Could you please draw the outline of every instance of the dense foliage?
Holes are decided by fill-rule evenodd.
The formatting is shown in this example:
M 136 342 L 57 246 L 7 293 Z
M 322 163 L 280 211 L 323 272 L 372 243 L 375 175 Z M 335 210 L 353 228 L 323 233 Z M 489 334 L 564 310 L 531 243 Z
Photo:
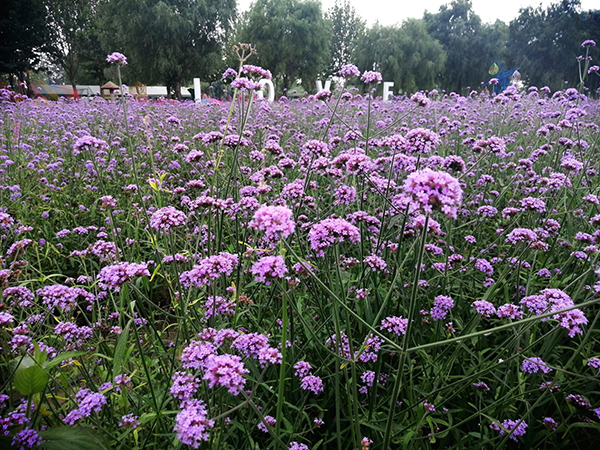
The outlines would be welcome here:
M 253 100 L 251 89 L 265 70 L 246 64 L 233 84 L 238 87 L 232 105 L 155 102 L 110 103 L 104 100 L 49 102 L 17 98 L 2 90 L 0 178 L 0 446 L 22 448 L 178 448 L 249 449 L 386 448 L 593 448 L 600 428 L 600 272 L 600 230 L 599 103 L 571 89 L 552 92 L 547 88 L 519 93 L 512 87 L 499 96 L 422 94 L 385 103 L 341 88 L 333 96 L 273 102 Z M 356 67 L 344 66 L 341 72 L 348 77 L 358 74 Z M 107 59 L 122 65 L 126 58 L 115 52 Z M 365 73 L 362 79 L 375 84 L 379 74 Z
M 195 76 L 219 89 L 220 74 L 228 65 L 231 45 L 236 42 L 252 42 L 259 51 L 257 62 L 273 73 L 278 95 L 298 84 L 310 93 L 315 93 L 315 80 L 333 77 L 342 66 L 350 61 L 356 62 L 361 70 L 376 70 L 395 83 L 395 91 L 413 92 L 433 88 L 468 95 L 470 89 L 477 89 L 491 78 L 488 70 L 494 60 L 507 69 L 519 68 L 526 85 L 547 86 L 554 90 L 579 84 L 580 80 L 574 53 L 584 39 L 600 40 L 600 10 L 582 11 L 579 0 L 559 0 L 545 8 L 525 8 L 508 24 L 498 20 L 493 24 L 483 23 L 468 0 L 453 0 L 419 19 L 410 19 L 395 25 L 383 26 L 377 23 L 367 27 L 348 0 L 337 2 L 329 11 L 323 11 L 319 0 L 256 0 L 244 14 L 239 14 L 235 0 L 7 0 L 6 12 L 0 20 L 0 74 L 7 74 L 5 81 L 14 86 L 19 81 L 26 81 L 30 70 L 59 68 L 59 75 L 47 75 L 51 81 L 62 81 L 68 84 L 103 84 L 111 78 L 116 83 L 115 74 L 105 62 L 104 55 L 116 50 L 129 55 L 130 69 L 123 80 L 128 84 L 167 85 L 170 95 L 179 96 L 179 86 L 189 85 Z M 600 78 L 592 78 L 586 86 L 592 92 L 598 90 Z M 594 48 L 590 55 L 595 62 L 600 56 L 598 50 Z

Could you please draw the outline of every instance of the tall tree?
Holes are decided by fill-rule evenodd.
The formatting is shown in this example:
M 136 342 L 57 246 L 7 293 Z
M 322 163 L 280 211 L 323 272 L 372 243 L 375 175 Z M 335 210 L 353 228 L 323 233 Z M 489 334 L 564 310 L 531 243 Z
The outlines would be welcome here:
M 584 13 L 580 13 L 580 0 L 562 0 L 561 2 L 549 5 L 546 9 L 529 7 L 521 10 L 519 16 L 510 23 L 510 31 L 511 53 L 513 64 L 521 66 L 524 75 L 529 83 L 540 86 L 546 85 L 554 89 L 559 89 L 565 86 L 565 80 L 571 86 L 575 86 L 579 79 L 576 58 L 580 54 L 582 42 L 587 39 L 594 39 L 600 43 L 600 13 L 591 11 Z M 592 49 L 592 56 L 597 57 L 599 49 Z
M 222 44 L 232 27 L 236 12 L 236 0 L 109 0 L 103 9 L 104 46 L 109 46 L 126 54 L 129 59 L 129 71 L 132 78 L 147 83 L 164 83 L 181 99 L 181 84 L 195 76 L 208 77 L 216 68 L 218 63 L 222 58 Z
M 74 90 L 76 89 L 76 78 L 79 71 L 82 53 L 86 44 L 94 31 L 94 18 L 98 11 L 98 6 L 101 0 L 45 0 L 48 16 L 47 20 L 49 25 L 50 35 L 50 44 L 48 50 L 53 61 L 63 69 Z
M 365 26 L 365 22 L 356 12 L 354 7 L 350 4 L 349 0 L 340 1 L 336 0 L 335 4 L 327 13 L 326 17 L 329 21 L 331 26 L 330 56 L 326 75 L 330 76 L 336 74 L 344 64 L 352 63 L 351 59 L 356 49 L 359 37 L 364 34 Z
M 281 81 L 285 89 L 289 88 L 296 80 L 300 79 L 304 87 L 311 90 L 317 75 L 324 70 L 328 56 L 329 32 L 327 24 L 323 16 L 320 3 L 316 1 L 280 0 L 256 0 L 246 14 L 239 38 L 240 42 L 247 42 L 253 44 L 258 52 L 254 60 L 263 67 L 270 70 L 275 78 Z
M 46 22 L 46 12 L 43 0 L 3 0 L 3 7 L 0 16 L 0 73 L 8 74 L 13 83 L 15 76 L 19 82 L 27 81 L 29 71 L 38 67 L 41 61 L 42 52 L 47 41 L 48 29 Z M 30 86 L 28 86 L 28 93 L 31 93 Z
M 403 23 L 401 27 L 375 25 L 369 29 L 359 40 L 354 59 L 361 70 L 376 70 L 382 73 L 384 80 L 394 82 L 394 88 L 408 92 L 412 92 L 423 89 L 431 89 L 437 85 L 446 60 L 446 54 L 442 45 L 428 34 L 424 20 L 410 19 Z
M 453 0 L 450 5 L 442 5 L 437 13 L 433 14 L 426 12 L 424 18 L 428 28 L 429 34 L 442 43 L 447 54 L 447 60 L 444 75 L 444 84 L 447 88 L 459 92 L 468 86 L 477 86 L 487 77 L 486 72 L 490 64 L 489 57 L 485 54 L 483 46 L 485 39 L 482 28 L 481 18 L 472 10 L 471 0 Z

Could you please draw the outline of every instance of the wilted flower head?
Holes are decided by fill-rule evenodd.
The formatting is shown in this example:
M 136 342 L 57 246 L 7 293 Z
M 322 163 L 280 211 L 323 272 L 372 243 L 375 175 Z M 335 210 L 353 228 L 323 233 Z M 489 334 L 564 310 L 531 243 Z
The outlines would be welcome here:
M 118 52 L 113 52 L 113 53 L 107 56 L 106 61 L 110 63 L 115 63 L 121 65 L 127 65 L 127 58 L 122 54 Z

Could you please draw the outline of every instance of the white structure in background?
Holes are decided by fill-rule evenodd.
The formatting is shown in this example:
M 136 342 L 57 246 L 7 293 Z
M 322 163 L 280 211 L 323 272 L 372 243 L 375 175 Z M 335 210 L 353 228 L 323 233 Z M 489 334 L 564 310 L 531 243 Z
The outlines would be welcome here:
M 201 101 L 201 89 L 200 78 L 195 78 L 193 79 L 194 91 L 194 101 L 197 103 Z
M 317 93 L 320 92 L 325 89 L 325 90 L 330 91 L 331 85 L 331 80 L 326 80 L 325 83 L 325 87 L 323 90 L 323 85 L 321 80 L 316 80 L 316 83 Z
M 146 94 L 148 98 L 156 98 L 167 97 L 167 88 L 163 86 L 146 86 Z M 81 96 L 91 96 L 100 94 L 100 85 L 77 85 L 76 87 L 78 91 Z M 187 87 L 181 87 L 181 94 L 183 98 L 191 99 L 191 94 Z M 124 87 L 124 93 L 129 93 L 128 87 Z
M 269 102 L 273 102 L 275 98 L 275 89 L 272 81 L 267 79 L 261 79 L 259 82 L 261 88 L 257 93 L 257 98 L 264 98 L 264 95 L 265 87 L 268 87 L 267 94 L 267 99 Z
M 384 101 L 385 101 L 389 100 L 389 96 L 392 95 L 393 96 L 394 94 L 392 90 L 390 89 L 394 87 L 394 82 L 384 82 L 383 85 L 383 95 L 382 97 Z

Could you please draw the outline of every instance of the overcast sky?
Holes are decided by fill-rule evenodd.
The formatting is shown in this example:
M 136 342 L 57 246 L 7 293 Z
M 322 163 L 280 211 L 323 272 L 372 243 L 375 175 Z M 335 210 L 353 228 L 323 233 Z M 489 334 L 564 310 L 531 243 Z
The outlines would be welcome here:
M 433 13 L 438 12 L 440 5 L 449 4 L 452 0 L 350 0 L 357 13 L 371 25 L 378 21 L 383 25 L 399 24 L 407 18 L 422 18 L 424 10 Z M 492 23 L 499 19 L 507 23 L 518 16 L 518 9 L 529 6 L 535 7 L 542 3 L 544 10 L 550 3 L 557 3 L 559 0 L 478 0 L 472 0 L 473 9 L 479 15 L 483 22 Z M 581 0 L 582 10 L 596 9 L 600 8 L 600 0 Z M 253 0 L 237 0 L 241 12 L 248 9 Z M 321 0 L 324 12 L 335 4 L 335 0 Z

